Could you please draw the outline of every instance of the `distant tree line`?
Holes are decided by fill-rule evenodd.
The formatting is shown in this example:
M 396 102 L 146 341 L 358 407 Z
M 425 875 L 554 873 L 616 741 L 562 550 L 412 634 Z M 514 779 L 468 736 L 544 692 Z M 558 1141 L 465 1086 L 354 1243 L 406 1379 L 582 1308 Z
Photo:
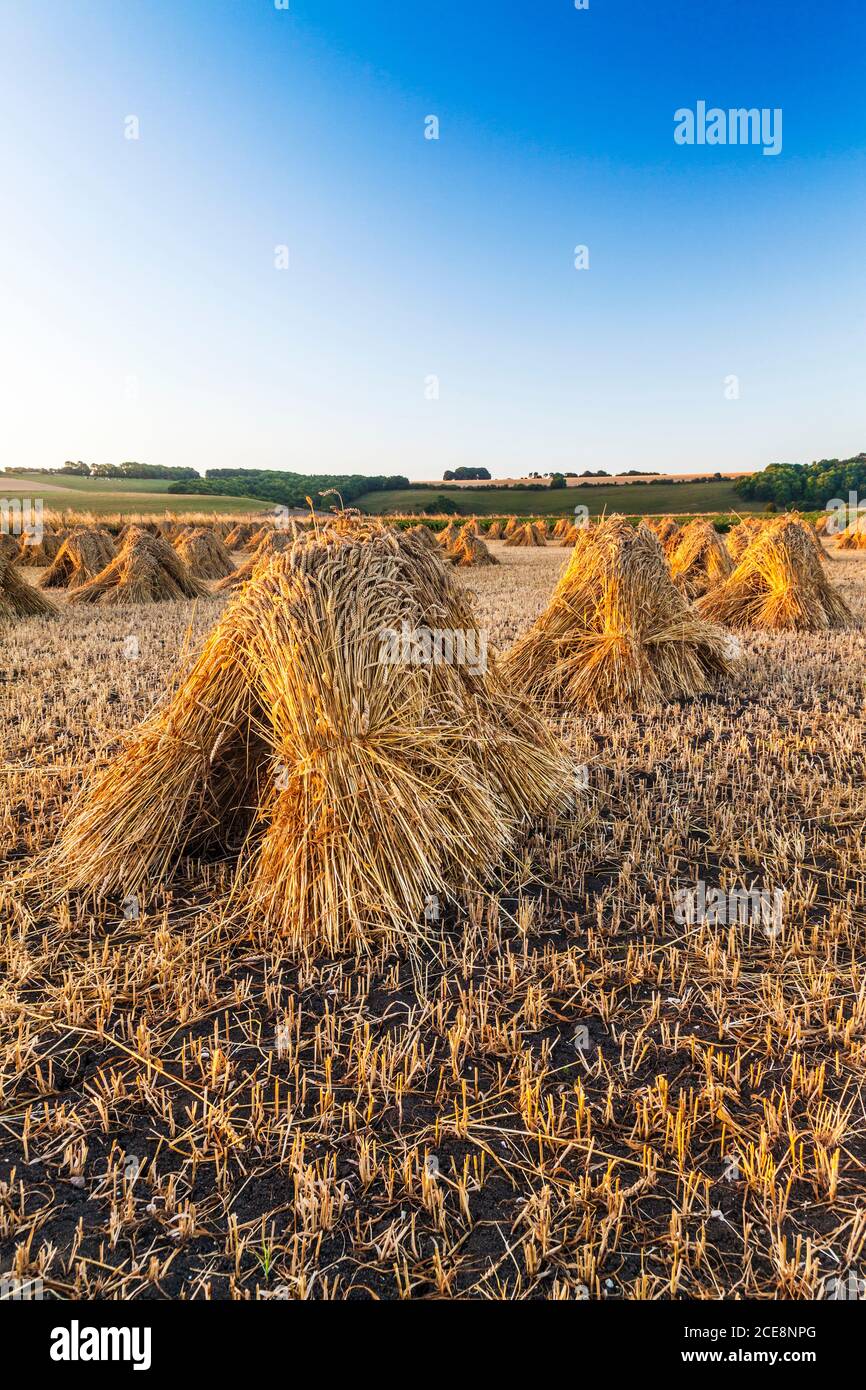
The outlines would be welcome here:
M 38 470 L 50 473 L 99 478 L 127 478 L 181 480 L 198 479 L 199 475 L 195 468 L 178 466 L 153 465 L 132 461 L 126 461 L 119 464 L 96 464 L 70 460 L 65 462 L 60 469 Z
M 866 452 L 846 460 L 826 459 L 807 464 L 772 463 L 761 471 L 737 480 L 733 489 L 744 499 L 772 502 L 784 508 L 796 503 L 807 509 L 824 507 L 831 499 L 840 498 L 847 501 L 848 491 L 866 493 Z
M 383 476 L 346 475 L 309 475 L 285 471 L 236 468 L 207 470 L 203 479 L 196 476 L 194 481 L 172 483 L 168 492 L 210 495 L 247 496 L 289 507 L 303 507 L 308 496 L 317 506 L 343 503 L 348 505 L 364 493 L 410 487 L 408 479 L 401 475 Z M 322 494 L 331 492 L 340 494 L 322 503 Z
M 629 478 L 629 486 L 689 486 L 723 481 L 725 476 L 720 472 L 695 478 L 683 477 L 665 477 L 653 474 L 639 474 L 635 471 L 612 475 L 602 470 L 595 472 L 585 472 L 579 476 L 575 473 L 555 473 L 542 475 L 528 474 L 529 478 L 537 481 L 492 482 L 484 490 L 485 494 L 489 493 L 517 491 L 543 491 L 549 488 L 556 489 L 569 486 L 567 479 L 573 479 L 571 486 L 575 488 L 593 488 L 599 485 L 589 480 L 600 477 L 610 479 L 613 484 L 614 477 Z M 442 491 L 464 491 L 455 484 L 443 483 L 441 487 Z M 427 489 L 431 485 L 422 483 L 410 483 L 409 487 L 413 489 Z

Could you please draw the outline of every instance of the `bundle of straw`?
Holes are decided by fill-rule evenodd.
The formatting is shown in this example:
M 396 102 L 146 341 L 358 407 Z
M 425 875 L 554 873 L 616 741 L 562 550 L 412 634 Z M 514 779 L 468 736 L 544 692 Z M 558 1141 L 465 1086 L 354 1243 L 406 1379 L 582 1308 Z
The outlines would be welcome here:
M 737 564 L 747 548 L 762 530 L 762 522 L 756 518 L 744 518 L 728 532 L 725 543 L 729 556 Z
M 218 536 L 210 528 L 200 527 L 179 536 L 174 540 L 174 549 L 192 576 L 202 580 L 219 580 L 235 573 L 234 565 L 228 551 Z
M 648 519 L 646 523 L 657 537 L 665 553 L 669 553 L 668 548 L 679 535 L 680 527 L 672 516 L 668 515 L 660 518 L 656 517 Z
M 498 519 L 494 519 L 489 526 L 486 533 L 487 540 L 499 539 L 502 535 L 503 529 L 503 523 Z
M 70 592 L 69 603 L 91 603 L 106 606 L 123 606 L 205 596 L 207 591 L 203 584 L 192 577 L 169 543 L 165 539 L 135 527 L 127 527 L 122 545 L 113 559 L 92 579 Z
M 45 528 L 40 541 L 36 544 L 32 544 L 28 536 L 21 536 L 18 542 L 17 565 L 22 566 L 40 567 L 50 565 L 58 553 L 65 539 L 66 532 L 56 532 Z
M 17 562 L 20 540 L 19 536 L 0 531 L 0 557 L 13 563 Z
M 155 537 L 161 537 L 161 531 L 159 523 L 153 520 L 140 520 L 128 522 L 121 527 L 116 537 L 118 546 L 122 546 L 129 535 L 143 533 Z M 178 526 L 182 523 L 173 523 Z
M 828 557 L 821 544 L 815 526 L 809 519 L 802 516 L 797 512 L 787 513 L 783 519 L 797 522 L 802 528 L 814 551 L 817 558 L 823 563 L 828 563 Z
M 0 554 L 0 620 L 34 617 L 54 616 L 57 611 L 53 603 L 38 590 L 30 585 L 18 572 L 15 565 L 6 557 Z
M 101 529 L 83 527 L 74 529 L 59 548 L 52 563 L 42 578 L 41 583 L 43 588 L 76 588 L 97 576 L 116 555 L 115 546 L 109 534 Z
M 412 536 L 417 540 L 428 548 L 436 549 L 436 538 L 430 527 L 420 523 L 407 528 L 407 534 Z
M 668 559 L 671 577 L 678 588 L 690 602 L 723 581 L 732 573 L 733 564 L 720 536 L 710 522 L 698 519 L 685 526 L 678 536 L 669 553 Z
M 244 547 L 249 551 L 254 553 L 262 543 L 272 536 L 277 533 L 276 528 L 271 524 L 265 524 L 254 528 L 252 532 L 248 537 Z
M 866 516 L 858 516 L 840 533 L 837 543 L 836 548 L 840 550 L 857 550 L 866 549 Z
M 235 570 L 218 582 L 216 586 L 216 592 L 230 591 L 238 588 L 252 578 L 257 569 L 277 555 L 291 549 L 299 534 L 293 522 L 291 527 L 285 530 L 267 529 L 253 553 Z
M 851 612 L 843 597 L 827 579 L 805 527 L 800 522 L 784 518 L 760 534 L 745 551 L 740 562 L 727 581 L 698 600 L 696 608 L 705 617 L 731 628 L 815 632 L 848 626 L 853 621 Z
M 225 545 L 228 550 L 240 549 L 246 546 L 250 538 L 257 529 L 253 523 L 239 522 L 230 530 L 225 538 Z
M 516 516 L 512 515 L 507 518 L 502 534 L 504 539 L 508 539 L 515 531 L 519 529 L 519 524 L 517 521 Z
M 560 548 L 572 548 L 581 536 L 583 528 L 579 527 L 575 524 L 569 522 L 559 535 L 558 542 Z
M 458 533 L 458 529 L 453 521 L 449 521 L 437 534 L 436 539 L 438 544 L 446 550 L 455 542 Z
M 535 713 L 508 691 L 492 658 L 485 672 L 466 662 L 419 662 L 400 652 L 400 632 L 472 631 L 472 614 L 440 557 L 413 537 L 371 525 L 344 535 L 332 527 L 302 539 L 260 571 L 232 600 L 185 680 L 78 799 L 63 828 L 50 868 L 63 888 L 127 892 L 165 877 L 181 853 L 244 833 L 232 901 L 247 908 L 253 921 L 304 952 L 364 944 L 382 929 L 415 935 L 431 895 L 452 895 L 481 883 L 513 844 L 519 821 L 567 800 L 574 772 L 569 758 Z
M 709 690 L 717 677 L 731 673 L 739 650 L 724 631 L 696 616 L 671 580 L 658 539 L 643 524 L 635 529 L 621 517 L 611 517 L 580 531 L 569 566 L 557 586 L 547 609 L 506 656 L 505 669 L 517 687 L 542 703 L 570 703 L 594 710 L 695 696 Z
M 508 547 L 537 547 L 547 543 L 540 538 L 538 533 L 532 523 L 526 522 L 523 526 L 519 526 L 508 535 L 504 543 Z
M 486 544 L 477 536 L 464 530 L 453 546 L 448 550 L 447 558 L 451 564 L 461 567 L 498 565 L 499 561 L 489 550 Z
M 539 545 L 546 545 L 547 541 L 547 526 L 544 520 L 540 519 L 531 524 L 536 536 Z
M 559 517 L 553 526 L 552 535 L 556 538 L 560 538 L 570 530 L 572 523 L 568 517 Z

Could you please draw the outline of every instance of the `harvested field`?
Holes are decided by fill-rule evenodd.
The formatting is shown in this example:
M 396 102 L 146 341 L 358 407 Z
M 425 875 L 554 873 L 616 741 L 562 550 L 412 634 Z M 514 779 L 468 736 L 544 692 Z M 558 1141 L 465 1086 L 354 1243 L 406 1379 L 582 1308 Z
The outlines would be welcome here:
M 297 960 L 280 937 L 226 907 L 235 859 L 229 850 L 204 846 L 152 891 L 66 898 L 38 879 L 68 803 L 92 769 L 106 768 L 227 609 L 224 596 L 152 606 L 61 606 L 59 622 L 25 618 L 0 627 L 5 679 L 0 684 L 3 797 L 0 1030 L 4 1119 L 0 1142 L 0 1267 L 41 1277 L 54 1298 L 385 1298 L 826 1299 L 829 1281 L 863 1267 L 865 1186 L 866 953 L 863 630 L 743 634 L 744 666 L 714 692 L 680 704 L 564 715 L 557 727 L 572 753 L 593 818 L 535 820 L 506 871 L 456 903 L 441 902 L 412 947 L 389 938 L 366 949 Z M 508 648 L 546 608 L 569 555 L 557 547 L 511 548 L 492 541 L 498 567 L 450 570 L 497 649 Z M 780 924 L 683 918 L 678 892 L 753 889 L 784 896 Z M 866 556 L 854 550 L 834 557 L 832 575 L 859 624 L 866 620 Z

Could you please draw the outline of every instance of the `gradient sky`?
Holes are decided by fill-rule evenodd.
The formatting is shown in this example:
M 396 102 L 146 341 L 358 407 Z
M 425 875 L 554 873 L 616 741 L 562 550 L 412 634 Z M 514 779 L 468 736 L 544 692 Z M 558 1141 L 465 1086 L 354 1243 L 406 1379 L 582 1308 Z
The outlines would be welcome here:
M 292 0 L 286 12 L 263 0 L 0 0 L 0 382 L 0 464 L 55 467 L 67 459 L 395 473 L 422 480 L 459 465 L 486 465 L 497 477 L 560 468 L 752 469 L 773 461 L 850 455 L 866 448 L 866 6 L 862 0 L 592 0 L 586 12 L 569 0 Z M 783 152 L 774 159 L 755 147 L 678 147 L 673 139 L 675 109 L 707 105 L 783 108 Z M 574 245 L 590 246 L 590 270 L 574 270 Z M 440 140 L 424 139 L 424 118 L 439 117 Z M 123 138 L 128 115 L 139 117 L 140 140 Z M 274 268 L 277 245 L 289 246 L 289 270 Z M 740 399 L 725 399 L 725 377 L 739 377 Z M 439 376 L 439 400 L 425 398 L 425 378 Z

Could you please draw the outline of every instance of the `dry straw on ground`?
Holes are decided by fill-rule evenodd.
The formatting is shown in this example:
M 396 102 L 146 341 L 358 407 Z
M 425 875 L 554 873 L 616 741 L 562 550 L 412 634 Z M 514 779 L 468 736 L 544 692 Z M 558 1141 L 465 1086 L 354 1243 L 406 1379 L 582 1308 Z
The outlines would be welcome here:
M 207 591 L 202 582 L 192 577 L 167 540 L 136 527 L 127 528 L 124 539 L 116 555 L 95 577 L 69 593 L 69 604 L 97 604 L 105 606 L 144 604 L 206 596 Z
M 38 590 L 31 586 L 10 560 L 0 555 L 0 620 L 30 617 L 53 616 L 56 612 L 55 605 Z
M 847 626 L 853 618 L 844 597 L 827 578 L 817 555 L 814 540 L 801 522 L 795 519 L 783 518 L 760 534 L 746 550 L 736 568 L 727 581 L 698 600 L 696 607 L 703 616 L 731 628 L 815 632 Z
M 471 613 L 436 553 L 407 535 L 372 527 L 308 537 L 263 568 L 230 605 L 174 697 L 132 737 L 124 751 L 82 796 L 65 825 L 52 871 L 67 888 L 129 892 L 163 878 L 184 849 L 228 841 L 239 828 L 247 832 L 235 883 L 235 901 L 246 906 L 258 924 L 300 951 L 361 945 L 385 928 L 402 935 L 419 932 L 429 895 L 447 896 L 481 884 L 511 848 L 518 823 L 566 798 L 571 781 L 571 762 L 541 720 L 504 687 L 495 665 L 485 672 L 465 661 L 419 663 L 394 646 L 388 634 L 474 631 Z
M 623 519 L 615 516 L 581 532 L 569 564 L 545 612 L 505 657 L 506 671 L 517 687 L 544 703 L 571 704 L 592 709 L 651 703 L 701 694 L 734 669 L 736 650 L 724 632 L 694 614 L 672 582 L 658 540 L 644 525 L 634 529 Z
M 219 536 L 211 528 L 201 527 L 180 535 L 173 542 L 174 548 L 179 557 L 193 577 L 202 580 L 219 580 L 235 573 L 235 569 L 229 553 Z
M 115 546 L 108 533 L 98 528 L 77 528 L 63 542 L 50 566 L 41 579 L 42 588 L 75 588 L 94 578 L 109 564 L 116 554 Z
M 670 548 L 667 556 L 671 577 L 678 588 L 690 602 L 720 583 L 732 573 L 733 564 L 721 538 L 710 521 L 699 519 L 688 524 L 675 538 L 669 537 Z

